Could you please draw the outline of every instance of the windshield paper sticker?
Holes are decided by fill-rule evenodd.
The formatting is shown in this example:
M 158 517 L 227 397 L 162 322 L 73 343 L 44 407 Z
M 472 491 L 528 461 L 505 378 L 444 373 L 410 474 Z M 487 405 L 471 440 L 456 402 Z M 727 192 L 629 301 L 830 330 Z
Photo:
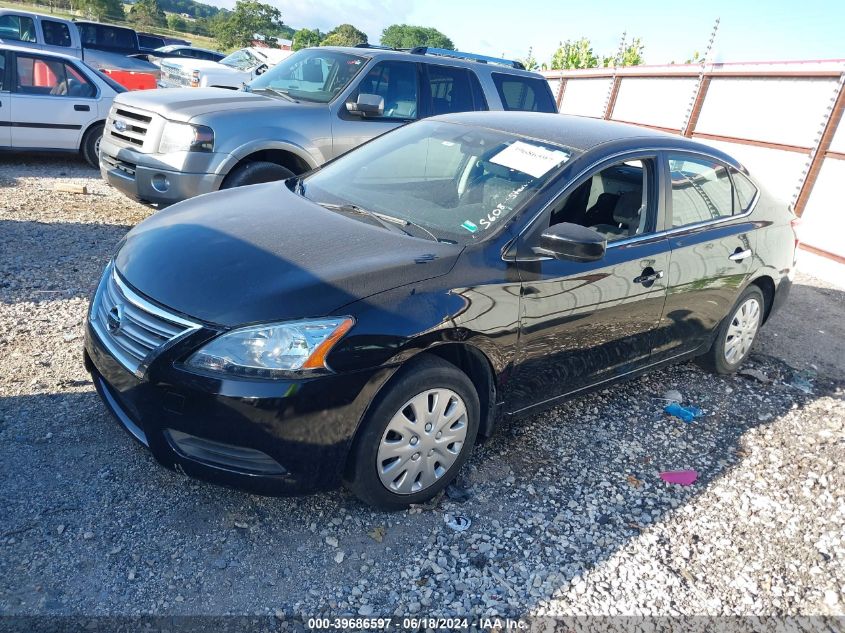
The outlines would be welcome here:
M 535 178 L 539 178 L 555 167 L 567 161 L 570 157 L 570 153 L 560 150 L 553 150 L 520 141 L 516 141 L 496 154 L 489 162 L 493 163 L 531 175 Z

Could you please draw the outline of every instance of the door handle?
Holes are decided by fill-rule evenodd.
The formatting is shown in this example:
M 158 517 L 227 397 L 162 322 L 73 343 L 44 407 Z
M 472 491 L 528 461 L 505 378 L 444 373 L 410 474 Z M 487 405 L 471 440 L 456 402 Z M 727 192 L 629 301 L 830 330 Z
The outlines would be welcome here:
M 729 260 L 740 262 L 745 259 L 752 255 L 752 251 L 749 249 L 741 250 L 738 248 L 734 253 L 729 256 Z
M 652 285 L 656 280 L 661 279 L 664 275 L 664 271 L 654 271 L 650 266 L 642 271 L 642 274 L 634 278 L 634 283 L 639 283 L 647 287 Z
M 86 112 L 90 111 L 90 106 L 86 105 L 77 104 L 73 106 L 75 111 Z

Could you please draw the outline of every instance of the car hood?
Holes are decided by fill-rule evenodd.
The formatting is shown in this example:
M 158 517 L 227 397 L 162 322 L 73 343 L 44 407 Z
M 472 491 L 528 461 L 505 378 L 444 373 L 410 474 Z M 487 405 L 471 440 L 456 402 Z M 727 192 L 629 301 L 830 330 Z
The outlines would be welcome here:
M 250 69 L 242 70 L 210 60 L 206 60 L 191 58 L 190 59 L 175 57 L 168 57 L 162 65 L 172 67 L 189 72 L 194 70 L 205 71 L 213 70 L 216 73 L 226 73 L 250 75 Z
M 141 109 L 158 113 L 168 119 L 186 122 L 197 116 L 222 111 L 230 112 L 239 110 L 275 108 L 302 108 L 303 106 L 296 103 L 252 93 L 221 88 L 172 88 L 170 89 L 134 91 L 121 94 L 118 98 L 117 102 Z
M 131 286 L 157 303 L 186 316 L 227 327 L 250 323 L 279 321 L 328 315 L 348 304 L 386 290 L 442 275 L 452 269 L 463 247 L 408 236 L 324 208 L 289 191 L 283 182 L 274 182 L 204 195 L 174 206 L 152 216 L 130 231 L 121 243 L 116 259 L 117 270 Z

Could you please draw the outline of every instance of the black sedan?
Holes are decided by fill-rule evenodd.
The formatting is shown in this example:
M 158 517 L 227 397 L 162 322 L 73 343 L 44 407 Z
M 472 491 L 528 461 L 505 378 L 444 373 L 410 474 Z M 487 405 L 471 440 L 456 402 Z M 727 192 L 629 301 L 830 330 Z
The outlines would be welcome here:
M 795 218 L 728 155 L 690 140 L 610 122 L 548 114 L 488 112 L 438 116 L 397 129 L 303 177 L 204 195 L 156 214 L 127 233 L 95 292 L 86 328 L 85 361 L 101 397 L 120 422 L 165 465 L 194 476 L 266 494 L 303 493 L 346 484 L 367 504 L 397 509 L 432 497 L 453 479 L 480 437 L 489 436 L 502 416 L 517 416 L 553 405 L 569 395 L 693 357 L 717 373 L 733 373 L 747 357 L 758 329 L 787 297 L 795 264 Z

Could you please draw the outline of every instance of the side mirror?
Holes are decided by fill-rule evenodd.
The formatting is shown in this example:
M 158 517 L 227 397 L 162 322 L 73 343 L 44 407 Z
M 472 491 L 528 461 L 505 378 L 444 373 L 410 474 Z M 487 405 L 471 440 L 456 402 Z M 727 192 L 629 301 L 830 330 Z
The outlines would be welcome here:
M 561 223 L 549 227 L 542 234 L 540 238 L 540 246 L 533 249 L 537 254 L 550 256 L 556 259 L 564 259 L 579 262 L 587 262 L 600 260 L 604 257 L 606 249 L 606 238 L 595 230 L 580 225 L 569 223 Z
M 350 113 L 362 116 L 381 116 L 384 112 L 384 100 L 382 96 L 366 93 L 360 93 L 355 102 L 346 102 L 347 109 Z
M 268 70 L 268 66 L 265 64 L 260 64 L 254 71 L 256 76 L 258 76 L 263 74 Z

